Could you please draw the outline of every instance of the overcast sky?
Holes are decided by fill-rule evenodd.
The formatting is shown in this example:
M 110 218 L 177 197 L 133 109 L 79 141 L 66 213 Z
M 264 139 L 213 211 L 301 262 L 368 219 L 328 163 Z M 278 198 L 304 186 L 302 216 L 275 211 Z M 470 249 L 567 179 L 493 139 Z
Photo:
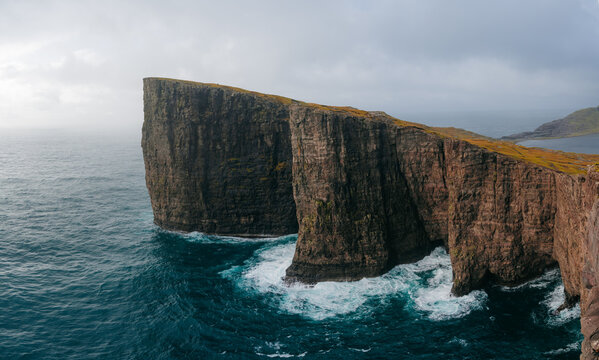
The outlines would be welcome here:
M 140 128 L 143 119 L 142 102 L 142 77 L 159 76 L 225 84 L 331 105 L 349 105 L 370 110 L 382 110 L 402 118 L 407 114 L 442 112 L 554 109 L 574 109 L 599 105 L 599 0 L 494 0 L 296 1 L 97 1 L 18 1 L 0 0 L 0 127 L 63 127 Z

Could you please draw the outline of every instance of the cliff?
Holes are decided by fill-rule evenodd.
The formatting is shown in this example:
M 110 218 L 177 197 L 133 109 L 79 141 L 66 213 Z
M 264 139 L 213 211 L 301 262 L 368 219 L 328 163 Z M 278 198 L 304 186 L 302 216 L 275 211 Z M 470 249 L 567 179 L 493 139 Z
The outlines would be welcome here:
M 156 224 L 166 229 L 235 235 L 262 236 L 294 233 L 298 230 L 291 184 L 291 153 L 288 104 L 283 98 L 248 92 L 233 88 L 154 78 L 144 79 L 144 122 L 142 132 L 142 144 L 146 173 L 146 181 L 150 196 Z
M 460 139 L 443 135 L 436 130 L 404 123 L 382 114 L 357 114 L 312 105 L 294 104 L 290 111 L 293 155 L 294 191 L 300 228 L 294 261 L 287 273 L 288 279 L 309 282 L 324 280 L 348 280 L 380 274 L 397 264 L 417 260 L 439 243 L 447 244 L 454 269 L 454 293 L 461 295 L 485 286 L 488 282 L 515 285 L 539 275 L 547 268 L 556 264 L 553 254 L 553 228 L 556 210 L 555 171 L 494 152 Z
M 536 130 L 509 135 L 502 138 L 503 140 L 512 141 L 519 141 L 531 139 L 542 139 L 555 138 L 572 137 L 599 133 L 599 107 L 592 107 L 579 110 L 572 113 L 563 118 L 542 124 Z
M 294 105 L 291 109 L 291 124 L 294 180 L 293 185 L 300 228 L 296 250 L 292 265 L 287 271 L 287 278 L 292 281 L 313 282 L 327 280 L 353 280 L 368 276 L 380 275 L 394 265 L 403 262 L 414 261 L 429 253 L 433 246 L 427 235 L 399 165 L 397 147 L 396 127 L 392 122 L 370 117 L 353 116 L 350 112 L 330 110 L 312 106 Z
M 395 119 L 383 113 L 319 105 L 227 87 L 163 79 L 145 79 L 144 84 L 144 123 L 142 143 L 148 187 L 157 224 L 170 229 L 226 234 L 277 234 L 299 232 L 293 263 L 287 270 L 287 280 L 311 283 L 326 280 L 352 280 L 381 274 L 397 264 L 418 260 L 440 243 L 448 247 L 454 274 L 453 293 L 461 295 L 490 284 L 516 285 L 539 275 L 548 268 L 559 264 L 569 305 L 581 298 L 584 357 L 593 358 L 593 340 L 599 327 L 599 245 L 598 240 L 599 174 L 593 164 L 599 163 L 599 156 L 530 149 L 505 142 L 496 141 L 452 128 L 432 128 Z

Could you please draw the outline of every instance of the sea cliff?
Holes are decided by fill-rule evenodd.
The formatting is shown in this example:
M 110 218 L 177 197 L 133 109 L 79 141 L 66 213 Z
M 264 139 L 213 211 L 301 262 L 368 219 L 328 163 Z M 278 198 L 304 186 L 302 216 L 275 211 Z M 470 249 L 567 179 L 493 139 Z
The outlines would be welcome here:
M 287 280 L 311 283 L 326 280 L 352 280 L 379 275 L 398 264 L 417 260 L 441 243 L 449 250 L 454 276 L 453 293 L 459 296 L 491 284 L 516 285 L 542 274 L 549 267 L 560 266 L 569 305 L 581 299 L 584 360 L 594 358 L 593 345 L 599 325 L 599 236 L 599 174 L 594 164 L 599 163 L 599 156 L 574 154 L 525 148 L 452 129 L 432 128 L 399 120 L 380 112 L 368 112 L 346 107 L 323 106 L 224 86 L 155 78 L 144 79 L 144 123 L 142 140 L 147 182 L 156 224 L 174 230 L 253 236 L 299 232 L 293 264 L 287 269 Z
M 190 82 L 144 79 L 144 121 L 142 133 L 142 143 L 146 173 L 146 181 L 150 196 L 156 224 L 166 229 L 185 231 L 200 231 L 208 233 L 249 236 L 280 235 L 298 232 L 291 182 L 291 152 L 288 104 L 277 97 L 260 96 L 232 88 L 201 85 Z

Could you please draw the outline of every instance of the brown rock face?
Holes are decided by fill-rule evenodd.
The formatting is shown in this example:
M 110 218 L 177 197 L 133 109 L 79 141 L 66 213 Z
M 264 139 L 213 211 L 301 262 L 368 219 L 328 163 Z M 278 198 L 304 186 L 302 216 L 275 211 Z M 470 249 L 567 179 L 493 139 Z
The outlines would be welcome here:
M 305 282 L 314 282 L 328 280 L 355 280 L 363 277 L 380 275 L 395 264 L 413 261 L 427 254 L 432 248 L 399 166 L 397 146 L 399 128 L 387 119 L 370 118 L 365 120 L 349 116 L 345 113 L 298 105 L 291 107 L 291 123 L 294 179 L 293 184 L 300 229 L 292 266 L 287 269 L 287 279 Z
M 461 295 L 482 287 L 488 282 L 515 285 L 538 275 L 557 262 L 553 259 L 553 227 L 555 215 L 555 180 L 553 171 L 497 154 L 457 139 L 441 137 L 418 128 L 397 126 L 390 117 L 379 114 L 357 116 L 353 113 L 297 104 L 291 107 L 291 123 L 294 175 L 294 191 L 300 228 L 293 264 L 287 271 L 288 278 L 307 282 L 326 280 L 349 280 L 381 274 L 394 265 L 419 259 L 437 244 L 448 244 L 454 270 L 454 293 Z
M 453 292 L 459 296 L 484 286 L 489 282 L 510 285 L 515 285 L 539 275 L 547 268 L 555 264 L 552 254 L 553 246 L 553 228 L 555 213 L 555 179 L 552 171 L 488 151 L 463 141 L 447 140 L 446 145 L 446 176 L 448 180 L 449 206 L 448 222 L 449 232 L 448 244 L 454 275 Z
M 491 283 L 516 285 L 541 274 L 548 267 L 559 265 L 569 306 L 581 299 L 583 346 L 582 359 L 599 359 L 599 169 L 590 165 L 586 174 L 576 174 L 582 167 L 599 162 L 599 157 L 541 151 L 498 142 L 454 129 L 443 130 L 397 120 L 382 113 L 318 105 L 221 86 L 153 78 L 144 80 L 144 121 L 142 141 L 147 181 L 156 223 L 168 229 L 213 233 L 253 235 L 299 233 L 292 265 L 287 270 L 287 280 L 311 283 L 327 280 L 353 280 L 382 274 L 396 264 L 418 260 L 440 243 L 449 250 L 454 276 L 453 293 L 462 295 Z
M 142 142 L 146 172 L 146 181 L 150 196 L 156 224 L 166 229 L 235 235 L 287 234 L 298 232 L 291 183 L 291 153 L 288 106 L 275 98 L 224 87 L 162 79 L 150 78 L 144 80 L 144 120 Z
M 599 359 L 599 176 L 598 167 L 590 169 L 583 182 L 582 203 L 588 215 L 583 221 L 582 226 L 586 225 L 587 232 L 583 232 L 580 250 L 582 261 L 581 271 L 582 275 L 578 277 L 581 281 L 581 318 L 582 332 L 585 338 L 582 345 L 582 349 L 583 353 L 580 359 Z

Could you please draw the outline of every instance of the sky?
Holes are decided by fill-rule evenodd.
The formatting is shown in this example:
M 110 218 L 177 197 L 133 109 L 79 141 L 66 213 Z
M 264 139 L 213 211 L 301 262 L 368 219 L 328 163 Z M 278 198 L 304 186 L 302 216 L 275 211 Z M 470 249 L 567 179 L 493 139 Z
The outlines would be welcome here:
M 403 119 L 427 122 L 434 126 L 450 120 L 460 125 L 458 114 L 471 113 L 481 117 L 479 128 L 487 123 L 501 122 L 502 114 L 558 114 L 564 111 L 599 105 L 599 0 L 492 0 L 296 1 L 275 0 L 271 1 L 21 1 L 0 0 L 0 128 L 45 128 L 140 129 L 143 121 L 142 78 L 155 76 L 218 83 L 330 105 L 348 105 L 368 110 L 380 110 Z M 485 117 L 490 111 L 496 116 Z

